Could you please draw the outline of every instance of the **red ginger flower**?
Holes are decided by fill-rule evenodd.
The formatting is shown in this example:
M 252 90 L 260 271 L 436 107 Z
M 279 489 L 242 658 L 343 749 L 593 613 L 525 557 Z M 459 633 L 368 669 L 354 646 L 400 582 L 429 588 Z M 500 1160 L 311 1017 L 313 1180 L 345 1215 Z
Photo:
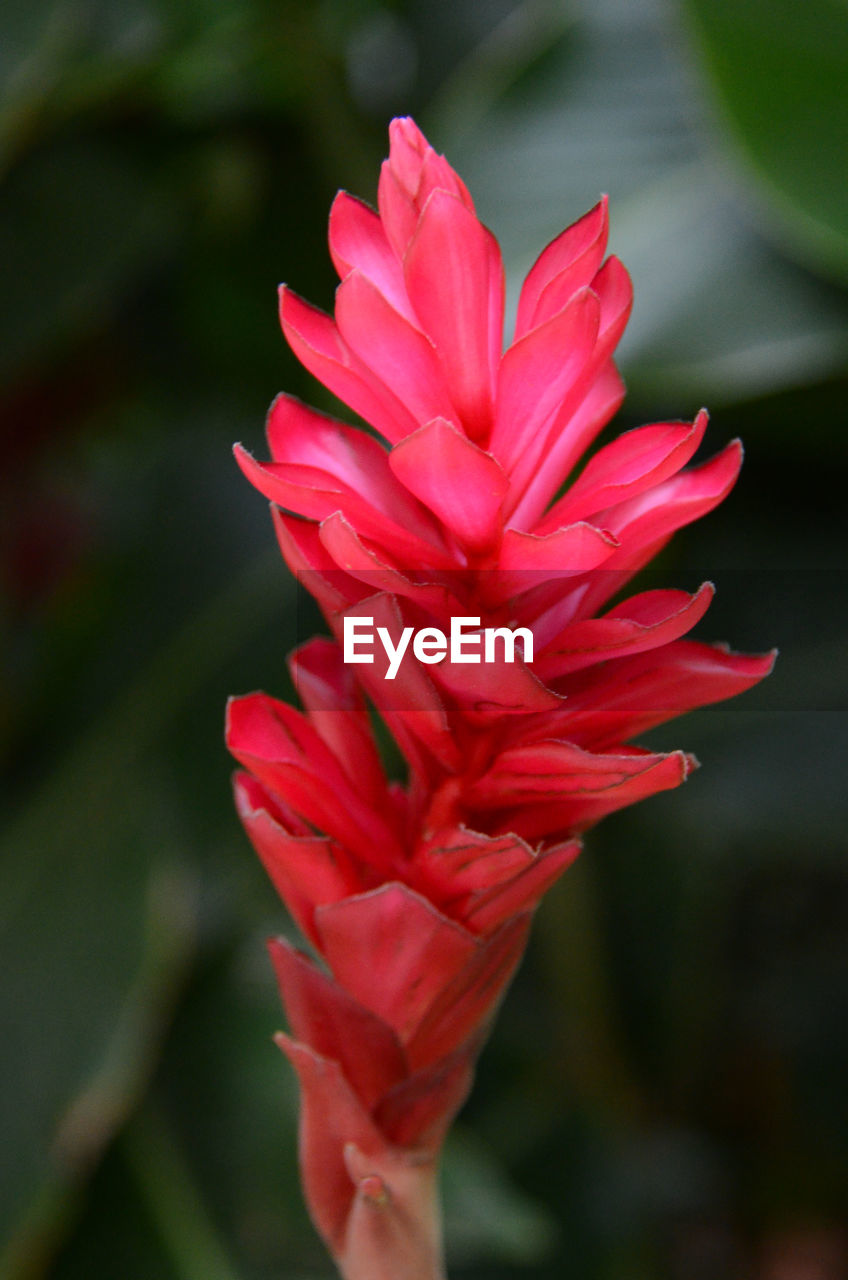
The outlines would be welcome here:
M 338 637 L 345 618 L 368 616 L 397 644 L 404 627 L 445 626 L 456 615 L 533 631 L 534 662 L 423 665 L 408 655 L 391 682 L 381 661 L 354 670 L 405 753 L 411 775 L 405 788 L 388 784 L 372 740 L 363 698 L 333 641 L 314 641 L 295 654 L 293 672 L 306 715 L 258 693 L 230 703 L 227 742 L 247 771 L 235 783 L 240 814 L 271 878 L 332 976 L 280 941 L 271 948 L 294 1039 L 280 1038 L 299 1074 L 303 1090 L 302 1165 L 312 1215 L 346 1276 L 438 1276 L 431 1184 L 439 1145 L 467 1090 L 486 1024 L 519 959 L 533 907 L 578 850 L 577 835 L 609 812 L 683 781 L 693 762 L 682 752 L 656 753 L 628 744 L 639 733 L 694 707 L 735 695 L 768 674 L 774 655 L 750 657 L 682 638 L 705 614 L 713 591 L 647 590 L 598 613 L 679 528 L 716 507 L 735 482 L 742 459 L 738 441 L 703 465 L 684 470 L 701 442 L 708 418 L 653 424 L 627 433 L 598 450 L 561 497 L 552 500 L 621 402 L 624 391 L 611 356 L 630 312 L 631 283 L 616 257 L 604 258 L 608 228 L 606 200 L 548 245 L 523 283 L 513 342 L 502 356 L 503 272 L 498 244 L 479 220 L 462 181 L 408 120 L 395 120 L 379 186 L 379 213 L 341 192 L 330 215 L 330 249 L 341 278 L 333 320 L 282 288 L 281 325 L 298 359 L 387 442 L 280 395 L 268 415 L 269 463 L 236 449 L 244 473 L 270 501 L 283 555 L 318 600 Z

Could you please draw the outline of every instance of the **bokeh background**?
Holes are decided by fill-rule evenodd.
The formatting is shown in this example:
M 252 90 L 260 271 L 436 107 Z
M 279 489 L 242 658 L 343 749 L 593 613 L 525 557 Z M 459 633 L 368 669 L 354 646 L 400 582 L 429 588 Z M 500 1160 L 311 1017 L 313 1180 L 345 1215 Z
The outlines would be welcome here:
M 0 13 L 0 186 L 3 656 L 0 728 L 5 777 L 0 889 L 0 1271 L 5 1280 L 330 1280 L 330 1267 L 301 1204 L 295 1160 L 296 1089 L 269 1036 L 282 1022 L 262 940 L 290 927 L 233 816 L 221 729 L 225 695 L 258 687 L 286 696 L 285 655 L 296 635 L 293 587 L 276 555 L 264 502 L 242 481 L 229 452 L 236 438 L 261 452 L 265 407 L 282 387 L 330 408 L 285 348 L 274 314 L 278 280 L 329 307 L 334 283 L 324 240 L 329 203 L 339 185 L 373 200 L 390 115 L 410 112 L 462 173 L 505 250 L 512 291 L 540 246 L 609 191 L 613 247 L 633 274 L 637 306 L 621 355 L 630 395 L 617 427 L 712 408 L 711 451 L 741 433 L 749 454 L 740 485 L 724 507 L 679 537 L 655 580 L 691 589 L 710 576 L 720 591 L 700 634 L 752 650 L 782 646 L 775 676 L 741 700 L 654 732 L 653 742 L 696 750 L 704 766 L 685 788 L 608 819 L 540 911 L 529 954 L 482 1060 L 477 1087 L 448 1146 L 444 1175 L 449 1260 L 454 1280 L 843 1280 L 848 1273 L 848 862 L 846 856 L 846 393 L 848 389 L 848 10 L 842 0 L 320 0 L 5 0 Z

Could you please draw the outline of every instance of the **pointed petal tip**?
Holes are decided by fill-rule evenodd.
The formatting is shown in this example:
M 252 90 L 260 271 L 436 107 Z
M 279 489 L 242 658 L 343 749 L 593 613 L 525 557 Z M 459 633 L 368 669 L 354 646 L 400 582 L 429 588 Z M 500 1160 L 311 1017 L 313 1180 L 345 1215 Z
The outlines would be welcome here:
M 278 1031 L 273 1033 L 271 1038 L 273 1043 L 291 1060 L 292 1056 L 291 1050 L 296 1042 L 283 1031 Z

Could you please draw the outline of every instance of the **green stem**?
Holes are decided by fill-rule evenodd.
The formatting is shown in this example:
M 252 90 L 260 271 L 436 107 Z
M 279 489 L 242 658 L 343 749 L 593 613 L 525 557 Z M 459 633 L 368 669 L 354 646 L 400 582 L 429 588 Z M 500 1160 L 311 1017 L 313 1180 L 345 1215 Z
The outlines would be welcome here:
M 121 1143 L 125 1158 L 148 1210 L 158 1229 L 161 1240 L 172 1261 L 179 1280 L 239 1280 L 182 1152 L 162 1115 L 148 1103 L 126 1130 Z

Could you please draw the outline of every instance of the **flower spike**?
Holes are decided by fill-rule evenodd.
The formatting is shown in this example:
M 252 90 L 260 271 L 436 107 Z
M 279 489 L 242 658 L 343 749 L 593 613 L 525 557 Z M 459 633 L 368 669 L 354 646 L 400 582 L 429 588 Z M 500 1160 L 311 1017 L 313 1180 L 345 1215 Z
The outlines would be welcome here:
M 649 751 L 632 740 L 672 717 L 744 691 L 770 672 L 774 654 L 744 656 L 688 636 L 708 610 L 715 588 L 644 590 L 620 599 L 627 582 L 684 526 L 713 510 L 733 487 L 743 458 L 740 442 L 690 468 L 707 428 L 706 410 L 690 421 L 654 423 L 620 435 L 583 460 L 625 395 L 613 354 L 630 312 L 633 291 L 624 266 L 606 253 L 610 217 L 606 197 L 542 251 L 521 288 L 514 341 L 502 352 L 504 283 L 500 251 L 458 175 L 408 117 L 390 124 L 390 153 L 380 172 L 377 210 L 341 191 L 330 215 L 329 249 L 340 278 L 332 317 L 282 288 L 279 319 L 299 361 L 366 424 L 349 426 L 281 394 L 266 422 L 271 461 L 261 462 L 237 446 L 236 460 L 249 481 L 269 500 L 282 556 L 318 601 L 332 635 L 303 645 L 289 660 L 303 713 L 260 693 L 232 700 L 227 717 L 227 743 L 244 770 L 234 780 L 237 810 L 270 878 L 314 952 L 312 958 L 279 938 L 268 944 L 290 1030 L 277 1038 L 301 1085 L 300 1159 L 309 1210 L 345 1280 L 440 1280 L 443 1274 L 435 1181 L 441 1143 L 469 1089 L 477 1056 L 524 949 L 534 909 L 579 853 L 581 835 L 609 813 L 681 784 L 698 764 L 684 750 Z M 406 779 L 390 783 L 381 762 L 366 697 L 406 761 Z

